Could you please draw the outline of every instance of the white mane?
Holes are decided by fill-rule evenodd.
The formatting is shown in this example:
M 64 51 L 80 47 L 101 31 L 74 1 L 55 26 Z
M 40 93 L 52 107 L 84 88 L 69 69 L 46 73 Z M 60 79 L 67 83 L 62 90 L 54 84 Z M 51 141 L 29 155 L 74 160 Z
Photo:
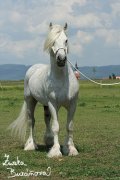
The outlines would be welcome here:
M 50 29 L 46 40 L 44 44 L 44 51 L 50 52 L 51 49 L 56 39 L 57 39 L 63 30 L 65 32 L 64 28 L 62 26 L 58 25 L 53 25 L 51 29 Z

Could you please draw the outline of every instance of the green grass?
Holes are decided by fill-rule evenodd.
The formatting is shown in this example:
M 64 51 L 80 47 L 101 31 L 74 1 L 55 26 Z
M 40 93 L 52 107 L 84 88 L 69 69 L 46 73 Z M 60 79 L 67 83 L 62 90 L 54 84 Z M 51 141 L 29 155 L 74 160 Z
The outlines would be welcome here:
M 62 158 L 54 159 L 50 159 L 46 157 L 48 149 L 47 150 L 43 143 L 43 139 L 45 128 L 44 122 L 43 109 L 41 105 L 38 105 L 35 113 L 36 121 L 35 134 L 37 143 L 40 144 L 39 151 L 33 151 L 25 152 L 23 149 L 23 144 L 16 138 L 11 137 L 9 132 L 6 130 L 8 126 L 18 115 L 22 105 L 23 101 L 23 81 L 17 82 L 1 82 L 0 93 L 0 161 L 0 180 L 6 179 L 10 175 L 8 170 L 2 164 L 4 161 L 4 155 L 5 153 L 10 155 L 10 160 L 15 161 L 17 156 L 23 161 L 27 164 L 27 169 L 34 171 L 46 171 L 47 167 L 51 167 L 51 177 L 45 177 L 42 176 L 38 177 L 29 177 L 29 179 L 50 179 L 55 180 L 59 179 L 74 180 L 120 180 L 120 86 L 104 87 L 99 86 L 92 84 L 87 81 L 80 81 L 80 87 L 78 103 L 76 112 L 74 120 L 74 141 L 78 150 L 79 150 L 79 155 L 75 157 L 71 157 L 63 156 Z M 62 108 L 59 114 L 60 132 L 59 137 L 61 146 L 63 143 L 66 132 L 65 130 L 66 116 L 66 111 Z M 22 166 L 13 166 L 16 172 L 26 171 L 26 167 Z M 24 177 L 14 178 L 23 180 L 28 178 Z

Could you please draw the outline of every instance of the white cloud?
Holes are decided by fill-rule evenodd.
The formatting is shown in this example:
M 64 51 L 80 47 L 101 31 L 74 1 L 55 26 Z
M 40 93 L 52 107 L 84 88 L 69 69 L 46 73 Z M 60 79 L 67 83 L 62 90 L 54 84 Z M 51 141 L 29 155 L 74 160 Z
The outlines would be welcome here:
M 84 44 L 88 44 L 92 42 L 91 41 L 93 40 L 93 35 L 92 35 L 89 33 L 87 33 L 83 31 L 78 31 L 77 34 L 77 38 L 80 42 L 80 43 Z
M 87 0 L 70 0 L 67 2 L 63 0 L 60 1 L 58 0 L 55 1 L 55 6 L 59 6 L 60 8 L 60 6 L 65 8 L 66 9 L 67 7 L 67 12 L 72 12 L 72 6 L 75 4 L 79 5 L 77 6 L 81 6 L 81 7 L 86 5 L 87 4 Z
M 75 55 L 79 54 L 81 57 L 83 52 L 83 47 L 80 43 L 73 41 L 71 42 L 73 43 L 69 43 L 70 45 L 70 53 Z
M 102 27 L 107 29 L 112 27 L 112 24 L 113 18 L 111 14 L 106 13 L 102 12 L 104 13 L 99 14 L 99 18 L 100 18 L 102 23 Z M 100 28 L 101 28 L 101 27 L 100 26 Z
M 4 48 L 6 45 L 8 41 L 9 37 L 6 35 L 1 33 L 0 36 L 0 50 L 4 49 Z
M 34 38 L 33 40 L 25 40 L 27 39 L 17 41 L 12 39 L 14 39 L 14 35 L 13 35 L 9 38 L 2 38 L 1 43 L 1 47 L 5 46 L 3 47 L 5 48 L 1 48 L 1 51 L 7 52 L 15 55 L 21 58 L 25 56 L 26 52 L 28 52 L 32 50 L 30 49 L 35 49 L 39 46 L 40 49 L 44 49 L 42 48 L 43 42 L 43 35 L 45 36 L 47 29 L 48 29 L 47 24 L 50 19 L 56 22 L 60 22 L 62 20 L 63 22 L 64 17 L 67 17 L 66 20 L 71 20 L 72 15 L 69 14 L 72 12 L 72 7 L 74 3 L 74 2 L 79 4 L 81 6 L 85 5 L 86 1 L 87 0 L 80 0 L 82 1 L 76 0 L 70 0 L 68 4 L 64 1 L 55 1 L 53 7 L 51 3 L 47 4 L 47 8 L 45 6 L 43 10 L 44 2 L 42 6 L 41 7 L 39 2 L 31 0 L 31 4 L 32 6 L 34 3 L 34 8 L 31 6 L 27 9 L 25 11 L 25 5 L 23 2 L 19 1 L 19 3 L 14 6 L 8 11 L 8 15 L 7 19 L 4 10 L 3 12 L 3 16 L 5 16 L 4 22 L 5 20 L 7 25 L 7 22 L 10 29 L 11 27 L 12 35 L 15 30 L 15 32 L 19 32 L 18 35 L 25 32 L 31 33 L 31 37 L 35 37 Z M 80 52 L 82 48 L 81 45 L 74 43 L 76 48 Z M 38 39 L 40 40 L 38 44 L 37 38 Z
M 37 52 L 41 51 L 40 50 L 40 39 L 26 40 L 14 41 L 9 38 L 9 37 L 7 38 L 1 35 L 0 40 L 0 52 L 5 52 L 15 55 L 16 57 L 23 58 L 27 52 L 31 52 L 29 51 L 34 50 Z
M 19 0 L 15 1 L 12 0 L 0 1 L 0 30 L 4 33 L 0 35 L 0 51 L 6 53 L 15 55 L 17 57 L 26 58 L 26 64 L 27 62 L 27 56 L 33 51 L 37 53 L 42 53 L 43 47 L 43 42 L 47 34 L 48 26 L 50 21 L 61 25 L 68 21 L 68 31 L 70 31 L 69 36 L 71 43 L 70 45 L 71 53 L 77 56 L 83 55 L 89 43 L 89 47 L 93 45 L 93 40 L 98 41 L 102 39 L 105 43 L 107 48 L 110 46 L 120 46 L 120 34 L 119 30 L 120 24 L 119 20 L 120 14 L 120 0 L 109 0 L 105 1 L 95 0 L 96 1 L 88 0 L 48 0 L 39 0 L 35 0 L 23 1 Z
M 79 31 L 75 34 L 77 35 L 71 36 L 70 41 L 70 51 L 72 54 L 82 56 L 84 52 L 85 47 L 86 45 L 91 43 L 92 42 L 94 38 L 92 34 L 82 31 L 78 30 Z
M 120 1 L 116 0 L 118 1 L 111 3 L 112 13 L 113 16 L 120 16 Z
M 49 21 L 53 21 L 53 23 L 59 23 L 63 22 L 61 23 L 68 22 L 70 24 L 74 25 L 74 23 L 72 22 L 76 21 L 77 16 L 76 18 L 74 15 L 73 7 L 75 3 L 76 4 L 80 7 L 85 6 L 87 2 L 87 0 L 71 0 L 67 1 L 67 2 L 63 0 L 59 1 L 60 0 L 55 0 L 53 5 L 51 2 L 46 8 L 46 9 L 43 10 L 48 12 L 42 16 L 44 16 L 44 19 L 48 20 L 47 21 L 47 22 Z
M 16 23 L 21 23 L 19 22 L 23 21 L 23 17 L 20 13 L 16 11 L 12 11 L 10 15 L 10 18 L 11 22 Z
M 28 20 L 27 25 L 25 29 L 25 31 L 38 35 L 42 35 L 46 33 L 48 26 L 47 28 L 47 23 L 45 21 L 41 23 L 34 25 L 34 22 L 30 21 L 30 23 Z
M 108 46 L 116 46 L 120 47 L 120 30 L 110 29 L 101 29 L 96 31 L 96 36 L 101 37 L 99 38 L 103 38 L 103 39 L 106 43 Z
M 96 15 L 93 13 L 89 13 L 87 14 L 78 16 L 77 18 L 73 17 L 73 22 L 74 26 L 78 27 L 79 28 L 98 28 L 102 27 L 101 19 Z

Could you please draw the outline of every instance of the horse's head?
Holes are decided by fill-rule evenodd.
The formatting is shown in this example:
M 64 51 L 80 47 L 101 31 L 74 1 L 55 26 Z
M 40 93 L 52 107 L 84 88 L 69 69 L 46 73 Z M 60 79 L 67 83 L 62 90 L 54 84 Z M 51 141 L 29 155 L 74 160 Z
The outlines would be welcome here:
M 56 57 L 57 65 L 61 67 L 65 66 L 66 61 L 67 59 L 68 45 L 68 41 L 67 37 L 65 33 L 66 28 L 67 29 L 67 25 L 66 23 L 63 29 L 63 30 L 60 31 L 62 32 L 58 31 L 59 35 L 56 39 L 54 43 L 53 44 L 52 48 L 53 52 Z M 50 28 L 52 28 L 52 24 L 50 24 Z
M 57 65 L 60 67 L 66 66 L 65 65 L 67 59 L 68 47 L 68 40 L 65 32 L 67 28 L 67 22 L 64 27 L 62 27 L 58 25 L 52 25 L 52 23 L 50 23 L 50 31 L 48 35 L 48 37 L 45 43 L 45 50 L 49 50 L 49 52 L 53 51 L 52 52 L 56 60 Z

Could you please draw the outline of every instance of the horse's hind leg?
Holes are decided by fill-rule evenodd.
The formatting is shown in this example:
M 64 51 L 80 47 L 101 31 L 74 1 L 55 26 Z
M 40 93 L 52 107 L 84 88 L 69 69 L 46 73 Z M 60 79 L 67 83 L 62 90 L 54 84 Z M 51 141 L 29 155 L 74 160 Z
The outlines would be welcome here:
M 29 137 L 25 145 L 24 150 L 33 150 L 37 149 L 37 146 L 34 140 L 34 132 L 33 132 L 34 130 L 35 120 L 34 116 L 34 112 L 37 101 L 32 97 L 27 97 L 26 100 L 27 105 L 28 119 L 29 129 L 30 127 Z
M 46 130 L 44 138 L 44 141 L 46 145 L 51 146 L 53 145 L 54 141 L 53 133 L 51 127 L 50 123 L 51 115 L 50 111 L 48 106 L 44 106 L 44 118 L 46 126 Z

